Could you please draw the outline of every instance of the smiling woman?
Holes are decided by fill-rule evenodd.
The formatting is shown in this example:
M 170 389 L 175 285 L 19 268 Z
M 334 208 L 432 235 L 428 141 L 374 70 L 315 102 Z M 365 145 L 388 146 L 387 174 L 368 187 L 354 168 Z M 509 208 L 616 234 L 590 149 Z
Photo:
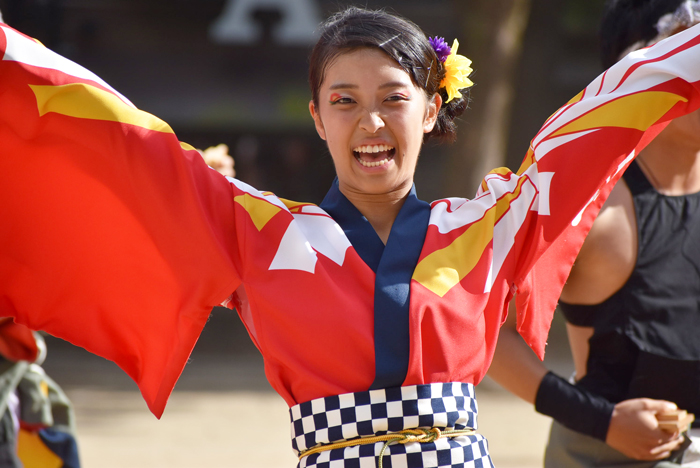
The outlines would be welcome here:
M 423 141 L 431 137 L 446 140 L 454 139 L 456 129 L 454 119 L 465 111 L 467 103 L 457 88 L 465 89 L 473 84 L 466 77 L 471 70 L 467 68 L 462 78 L 459 67 L 448 68 L 447 63 L 455 60 L 456 54 L 439 38 L 428 40 L 418 26 L 407 20 L 381 12 L 373 12 L 350 8 L 326 20 L 322 35 L 311 54 L 309 76 L 312 92 L 310 110 L 320 137 L 326 141 L 335 165 L 340 190 L 367 219 L 385 245 L 393 224 L 405 198 L 412 186 L 417 161 Z M 445 82 L 449 71 L 452 79 L 449 94 Z
M 310 109 L 319 135 L 327 142 L 335 166 L 340 191 L 365 215 L 383 242 L 387 242 L 391 228 L 403 201 L 413 185 L 413 178 L 424 135 L 433 131 L 442 100 L 438 94 L 428 97 L 425 91 L 414 85 L 409 75 L 392 59 L 380 50 L 364 48 L 338 56 L 327 69 L 317 100 L 310 103 Z
M 303 467 L 435 467 L 492 466 L 485 439 L 476 432 L 477 408 L 474 389 L 488 370 L 508 302 L 517 293 L 518 329 L 530 346 L 542 357 L 552 313 L 567 274 L 596 213 L 628 162 L 668 121 L 700 107 L 700 67 L 696 59 L 700 30 L 691 29 L 623 60 L 552 116 L 535 138 L 517 174 L 502 168 L 487 174 L 474 200 L 453 198 L 427 203 L 417 198 L 412 176 L 425 138 L 451 139 L 455 118 L 467 105 L 458 90 L 468 86 L 468 61 L 439 39 L 429 40 L 415 24 L 385 12 L 350 8 L 324 22 L 310 62 L 311 112 L 318 134 L 325 140 L 339 176 L 320 206 L 283 199 L 207 168 L 197 151 L 170 132 L 140 124 L 139 111 L 101 80 L 5 25 L 0 26 L 0 214 L 0 313 L 36 329 L 44 329 L 118 363 L 138 383 L 151 410 L 159 417 L 213 306 L 222 303 L 236 309 L 264 359 L 267 379 L 290 407 L 293 446 Z M 32 86 L 66 86 L 62 101 L 89 103 L 92 115 L 75 115 L 60 108 L 41 114 Z M 52 177 L 36 178 L 35 167 L 44 167 Z M 133 112 L 112 112 L 127 105 Z

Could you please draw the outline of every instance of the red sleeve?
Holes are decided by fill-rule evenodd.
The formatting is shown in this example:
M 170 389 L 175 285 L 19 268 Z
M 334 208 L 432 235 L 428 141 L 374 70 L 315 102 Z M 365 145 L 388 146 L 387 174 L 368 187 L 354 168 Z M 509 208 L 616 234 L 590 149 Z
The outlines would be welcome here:
M 224 177 L 207 167 L 197 151 L 179 142 L 167 124 L 137 108 L 94 75 L 2 24 L 0 30 L 0 171 L 0 316 L 15 316 L 17 322 L 58 336 L 117 363 L 137 382 L 151 410 L 159 416 L 212 309 L 240 285 L 240 256 L 237 250 L 232 187 Z
M 643 51 L 635 52 L 612 67 L 551 117 L 532 141 L 531 148 L 518 174 L 529 178 L 539 192 L 521 242 L 525 246 L 518 259 L 514 283 L 517 289 L 518 329 L 526 341 L 539 356 L 543 358 L 546 339 L 555 307 L 574 260 L 601 206 L 629 163 L 672 119 L 697 110 L 700 105 L 700 62 L 696 59 L 700 53 L 700 27 L 696 26 Z

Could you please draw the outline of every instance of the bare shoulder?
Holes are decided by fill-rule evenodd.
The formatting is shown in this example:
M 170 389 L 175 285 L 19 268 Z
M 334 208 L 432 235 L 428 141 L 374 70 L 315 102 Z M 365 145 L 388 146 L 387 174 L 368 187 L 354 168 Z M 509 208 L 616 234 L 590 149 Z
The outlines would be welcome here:
M 561 296 L 562 301 L 578 304 L 597 304 L 607 299 L 625 284 L 631 274 L 636 262 L 637 248 L 637 233 L 635 212 L 631 193 L 624 181 L 620 180 L 613 189 L 607 201 L 603 206 L 588 235 L 576 260 Z

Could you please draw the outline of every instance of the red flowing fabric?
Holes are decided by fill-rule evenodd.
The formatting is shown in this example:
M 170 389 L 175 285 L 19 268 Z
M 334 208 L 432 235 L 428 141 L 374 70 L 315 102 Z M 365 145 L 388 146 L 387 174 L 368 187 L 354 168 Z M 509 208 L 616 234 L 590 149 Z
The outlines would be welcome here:
M 0 259 L 0 316 L 15 316 L 17 321 L 33 329 L 47 331 L 117 363 L 138 384 L 151 410 L 159 417 L 213 306 L 224 300 L 240 283 L 232 256 L 236 243 L 232 216 L 220 216 L 234 209 L 230 186 L 224 177 L 207 167 L 197 150 L 184 148 L 164 123 L 162 132 L 131 123 L 105 119 L 96 109 L 96 119 L 70 116 L 71 109 L 62 109 L 60 88 L 40 110 L 36 86 L 84 85 L 66 93 L 98 90 L 120 99 L 112 90 L 89 78 L 77 78 L 60 70 L 67 65 L 50 63 L 49 51 L 4 25 L 0 30 L 0 45 L 22 56 L 10 57 L 0 48 L 0 156 L 0 220 L 0 243 L 3 253 Z M 148 339 L 157 331 L 159 341 Z
M 38 356 L 38 348 L 32 330 L 22 325 L 15 323 L 13 319 L 9 317 L 0 318 L 0 355 L 11 361 L 25 361 L 32 362 L 36 360 Z

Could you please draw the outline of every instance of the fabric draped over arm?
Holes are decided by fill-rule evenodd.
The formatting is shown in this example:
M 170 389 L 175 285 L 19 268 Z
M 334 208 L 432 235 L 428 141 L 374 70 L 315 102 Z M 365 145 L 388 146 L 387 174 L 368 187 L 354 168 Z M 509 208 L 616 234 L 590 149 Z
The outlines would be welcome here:
M 212 308 L 230 295 L 240 284 L 240 257 L 237 248 L 232 190 L 229 181 L 206 165 L 197 150 L 179 142 L 168 125 L 134 106 L 96 76 L 10 28 L 0 24 L 0 217 L 2 221 L 0 229 L 0 313 L 34 329 L 44 330 L 117 363 L 137 382 L 151 410 L 159 417 Z
M 535 352 L 543 359 L 547 334 L 560 293 L 579 250 L 596 216 L 613 187 L 633 158 L 673 119 L 697 110 L 700 104 L 700 28 L 696 26 L 648 48 L 632 53 L 598 77 L 578 95 L 549 118 L 533 140 L 518 174 L 529 178 L 539 192 L 532 209 L 539 214 L 531 218 L 532 225 L 526 230 L 528 238 L 523 244 L 528 246 L 517 262 L 515 285 L 518 330 Z M 489 189 L 485 183 L 481 190 Z

